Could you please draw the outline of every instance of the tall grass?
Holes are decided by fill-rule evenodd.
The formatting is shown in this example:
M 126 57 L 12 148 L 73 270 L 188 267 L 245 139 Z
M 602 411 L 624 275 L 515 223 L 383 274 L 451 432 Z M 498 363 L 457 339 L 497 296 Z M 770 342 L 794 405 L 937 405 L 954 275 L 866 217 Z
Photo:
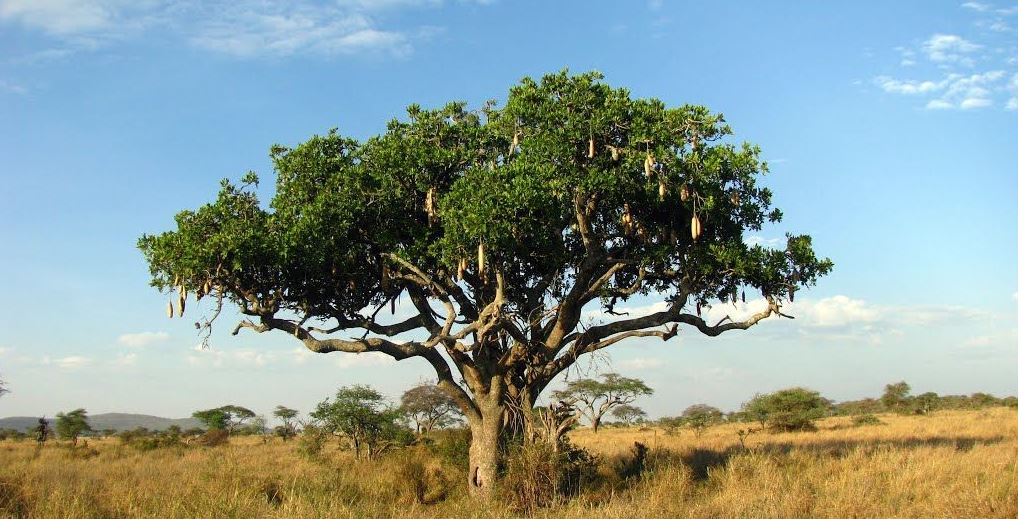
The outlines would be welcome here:
M 571 441 L 598 456 L 597 474 L 573 497 L 553 500 L 551 506 L 523 509 L 535 517 L 703 517 L 845 518 L 850 517 L 1018 517 L 1018 410 L 1002 408 L 979 411 L 945 411 L 926 417 L 880 415 L 881 425 L 856 426 L 849 417 L 822 420 L 816 433 L 751 434 L 741 446 L 736 424 L 717 426 L 697 437 L 690 430 L 671 435 L 654 428 L 603 429 L 596 435 L 585 429 L 572 432 Z M 359 461 L 330 443 L 316 457 L 297 454 L 295 443 L 241 438 L 219 447 L 176 447 L 142 451 L 116 441 L 88 441 L 88 451 L 50 443 L 38 451 L 32 442 L 0 442 L 0 517 L 90 518 L 351 517 L 515 517 L 521 508 L 510 503 L 479 506 L 466 493 L 464 467 L 421 446 L 395 452 L 375 461 Z M 631 470 L 635 441 L 650 448 L 638 470 Z

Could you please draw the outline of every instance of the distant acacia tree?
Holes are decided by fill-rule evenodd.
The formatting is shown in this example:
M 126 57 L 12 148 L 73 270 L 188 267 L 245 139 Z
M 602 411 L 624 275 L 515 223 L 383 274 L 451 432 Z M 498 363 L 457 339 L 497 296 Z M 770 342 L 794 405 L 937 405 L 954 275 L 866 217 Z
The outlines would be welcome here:
M 903 381 L 886 385 L 884 392 L 880 399 L 885 409 L 889 411 L 902 412 L 908 410 L 909 396 L 911 389 L 910 385 Z
M 286 407 L 278 404 L 272 414 L 283 423 L 275 429 L 276 435 L 281 437 L 285 441 L 297 435 L 294 420 L 298 414 L 297 410 Z
M 0 379 L 0 396 L 2 396 L 5 394 L 9 393 L 9 389 L 7 387 L 7 382 L 2 379 Z
M 627 404 L 623 404 L 616 407 L 611 411 L 611 415 L 624 425 L 630 426 L 642 420 L 646 419 L 647 413 L 641 408 L 637 406 Z
M 412 433 L 400 425 L 401 412 L 387 402 L 383 395 L 368 385 L 352 385 L 339 388 L 332 402 L 328 399 L 322 401 L 309 415 L 320 422 L 322 429 L 334 434 L 338 434 L 348 439 L 355 452 L 355 456 L 359 458 L 363 447 L 367 447 L 367 455 L 369 459 L 374 457 L 395 445 L 412 441 Z
M 696 435 L 699 436 L 709 427 L 719 423 L 723 420 L 724 415 L 722 411 L 715 407 L 704 404 L 696 404 L 688 407 L 683 411 L 682 416 L 684 423 L 693 429 Z
M 400 409 L 414 424 L 418 435 L 427 435 L 434 427 L 445 427 L 457 422 L 462 415 L 456 402 L 445 392 L 436 385 L 431 383 L 421 383 L 407 390 L 401 397 Z
M 564 389 L 553 392 L 552 397 L 575 405 L 580 413 L 589 420 L 594 432 L 598 431 L 603 416 L 613 408 L 620 405 L 627 405 L 632 403 L 640 396 L 653 394 L 653 390 L 647 386 L 642 380 L 624 377 L 616 373 L 606 373 L 599 376 L 600 380 L 587 378 L 569 381 Z
M 913 407 L 916 414 L 926 415 L 932 412 L 938 408 L 940 404 L 940 398 L 938 394 L 934 392 L 926 392 L 913 397 Z
M 56 418 L 55 429 L 57 434 L 60 439 L 69 440 L 76 445 L 77 439 L 81 434 L 92 430 L 89 424 L 86 409 L 79 408 L 65 413 L 57 413 Z
M 216 408 L 196 411 L 191 415 L 204 424 L 208 430 L 223 430 L 232 433 L 241 427 L 249 420 L 257 416 L 254 412 L 246 408 L 232 404 Z
M 750 416 L 759 421 L 762 427 L 768 428 L 773 431 L 783 431 L 810 430 L 815 429 L 813 422 L 827 414 L 831 406 L 831 402 L 823 397 L 817 392 L 806 388 L 796 387 L 777 391 L 769 394 L 757 395 L 743 406 L 743 410 Z

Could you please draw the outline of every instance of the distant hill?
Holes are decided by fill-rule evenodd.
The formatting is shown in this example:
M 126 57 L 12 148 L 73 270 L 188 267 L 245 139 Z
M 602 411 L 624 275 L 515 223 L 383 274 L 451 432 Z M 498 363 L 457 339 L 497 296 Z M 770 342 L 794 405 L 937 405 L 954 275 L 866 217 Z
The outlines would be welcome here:
M 89 415 L 89 423 L 94 430 L 100 431 L 106 429 L 112 429 L 120 431 L 143 427 L 153 430 L 163 430 L 175 425 L 183 429 L 187 429 L 201 426 L 200 422 L 193 418 L 173 419 L 141 414 L 119 413 L 106 413 L 102 414 Z M 23 431 L 37 427 L 38 417 L 9 417 L 0 419 L 0 429 L 12 429 Z M 52 428 L 55 417 L 47 416 Z

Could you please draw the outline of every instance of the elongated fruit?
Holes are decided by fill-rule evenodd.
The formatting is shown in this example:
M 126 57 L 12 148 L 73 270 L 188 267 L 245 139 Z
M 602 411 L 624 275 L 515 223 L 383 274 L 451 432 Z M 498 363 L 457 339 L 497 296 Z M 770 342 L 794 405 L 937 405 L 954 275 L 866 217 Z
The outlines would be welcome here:
M 691 220 L 691 236 L 694 241 L 698 239 L 702 232 L 701 223 L 698 216 L 694 215 Z
M 480 243 L 478 247 L 478 271 L 479 275 L 483 275 L 485 268 L 485 249 L 483 243 Z

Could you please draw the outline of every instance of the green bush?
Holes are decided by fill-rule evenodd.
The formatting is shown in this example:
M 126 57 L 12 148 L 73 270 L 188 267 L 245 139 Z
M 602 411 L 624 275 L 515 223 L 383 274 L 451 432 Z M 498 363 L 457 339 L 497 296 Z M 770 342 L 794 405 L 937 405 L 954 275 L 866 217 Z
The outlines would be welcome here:
M 307 425 L 302 431 L 298 440 L 296 449 L 299 455 L 309 459 L 315 459 L 319 457 L 327 441 L 330 434 L 321 428 L 314 425 Z
M 533 442 L 513 447 L 506 458 L 505 477 L 500 491 L 504 500 L 514 510 L 531 516 L 537 509 L 552 506 L 563 498 L 576 495 L 582 487 L 591 483 L 598 478 L 598 458 L 586 451 L 571 445 L 566 438 L 561 444 L 557 453 L 547 442 Z
M 831 405 L 828 400 L 820 396 L 818 392 L 803 387 L 795 387 L 777 391 L 772 393 L 755 396 L 752 400 L 743 405 L 743 409 L 747 414 L 760 422 L 762 426 L 774 432 L 815 430 L 814 421 L 827 415 Z
M 878 417 L 872 414 L 864 414 L 853 417 L 852 422 L 854 426 L 882 425 L 883 423 Z
M 469 467 L 469 451 L 471 439 L 471 434 L 469 428 L 452 428 L 432 431 L 430 440 L 426 445 L 429 450 L 442 460 L 457 468 L 462 468 L 465 472 Z

